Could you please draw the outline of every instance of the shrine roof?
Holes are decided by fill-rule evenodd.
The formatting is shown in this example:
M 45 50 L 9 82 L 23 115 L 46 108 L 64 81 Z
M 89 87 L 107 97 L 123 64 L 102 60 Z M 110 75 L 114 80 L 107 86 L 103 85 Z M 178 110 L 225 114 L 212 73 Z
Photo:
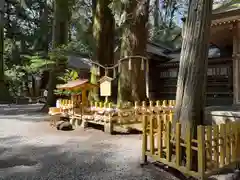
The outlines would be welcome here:
M 90 71 L 92 64 L 91 66 L 90 58 L 86 58 L 79 55 L 71 54 L 73 55 L 69 55 L 68 58 L 68 66 L 73 68 L 76 69 L 85 69 Z
M 234 22 L 240 20 L 240 1 L 238 0 L 230 0 L 220 5 L 216 5 L 213 7 L 212 18 L 212 26 L 214 26 L 229 23 Z
M 214 5 L 213 8 L 213 14 L 225 13 L 231 11 L 239 10 L 240 8 L 240 1 L 238 0 L 230 0 L 225 3 L 218 5 Z
M 112 78 L 107 76 L 103 76 L 99 81 L 101 83 L 102 83 L 106 81 L 110 82 L 114 79 Z
M 76 80 L 70 81 L 65 84 L 63 84 L 57 85 L 57 88 L 60 89 L 70 89 L 77 88 L 81 89 L 82 88 L 87 86 L 85 85 L 90 85 L 91 87 L 98 86 L 96 85 L 88 82 L 90 81 L 87 79 L 80 79 Z

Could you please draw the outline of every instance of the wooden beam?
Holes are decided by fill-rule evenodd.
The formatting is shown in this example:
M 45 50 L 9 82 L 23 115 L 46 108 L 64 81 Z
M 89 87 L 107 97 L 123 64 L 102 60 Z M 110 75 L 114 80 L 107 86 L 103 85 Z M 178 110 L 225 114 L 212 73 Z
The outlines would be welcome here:
M 240 102 L 240 71 L 239 73 L 240 67 L 240 22 L 237 22 L 233 24 L 233 81 L 234 89 L 233 87 L 234 97 L 234 102 L 235 104 L 239 104 Z

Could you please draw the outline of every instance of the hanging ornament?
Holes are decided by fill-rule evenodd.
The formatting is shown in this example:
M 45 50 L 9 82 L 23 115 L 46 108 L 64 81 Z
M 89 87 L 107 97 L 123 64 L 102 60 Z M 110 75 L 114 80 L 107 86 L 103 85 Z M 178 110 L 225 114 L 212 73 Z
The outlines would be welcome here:
M 113 76 L 114 80 L 116 77 L 116 70 L 117 69 L 113 68 Z
M 118 73 L 120 73 L 120 67 L 121 63 L 119 61 L 118 66 Z
M 149 70 L 149 60 L 146 60 L 146 71 L 148 74 Z
M 96 68 L 95 65 L 92 65 L 91 70 L 91 74 L 94 74 L 94 76 L 96 72 L 95 71 Z
M 98 65 L 97 70 L 97 75 L 100 76 L 100 67 Z
M 132 70 L 132 62 L 131 58 L 129 58 L 129 63 L 128 61 L 129 65 L 128 63 L 129 70 Z
M 108 71 L 105 67 L 104 71 L 105 69 L 104 75 L 107 76 L 108 72 Z
M 141 62 L 141 70 L 144 70 L 144 59 L 142 57 Z

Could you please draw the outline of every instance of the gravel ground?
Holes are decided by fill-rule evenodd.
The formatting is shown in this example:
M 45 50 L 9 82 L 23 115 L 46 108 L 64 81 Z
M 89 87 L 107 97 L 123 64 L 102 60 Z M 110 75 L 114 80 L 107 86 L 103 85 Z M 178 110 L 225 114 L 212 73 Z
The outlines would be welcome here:
M 50 127 L 48 122 L 44 121 L 48 116 L 35 113 L 35 110 L 41 106 L 37 105 L 13 105 L 10 107 L 4 105 L 0 105 L 0 179 L 9 180 L 52 180 L 56 179 L 71 180 L 121 180 L 132 180 L 136 179 L 141 180 L 179 180 L 166 172 L 155 168 L 150 165 L 143 168 L 140 167 L 141 147 L 141 139 L 140 135 L 117 135 L 113 136 L 106 134 L 99 130 L 89 129 L 85 130 L 79 129 L 72 131 L 58 131 Z

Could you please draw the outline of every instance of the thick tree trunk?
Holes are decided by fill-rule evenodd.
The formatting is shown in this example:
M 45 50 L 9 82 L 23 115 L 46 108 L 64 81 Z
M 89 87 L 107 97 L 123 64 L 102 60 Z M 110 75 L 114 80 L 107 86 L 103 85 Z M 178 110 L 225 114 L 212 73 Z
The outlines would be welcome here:
M 125 9 L 128 15 L 133 14 L 126 21 L 127 26 L 125 28 L 123 32 L 121 46 L 121 57 L 131 56 L 138 55 L 142 56 L 146 56 L 146 47 L 148 35 L 148 30 L 147 25 L 149 12 L 149 0 L 133 0 L 129 2 L 129 6 Z M 124 63 L 120 65 L 120 73 L 118 87 L 118 103 L 122 103 L 128 101 L 141 101 L 146 99 L 145 75 L 145 71 L 141 70 L 141 59 L 132 59 L 132 70 L 129 71 L 128 62 Z
M 93 25 L 96 11 L 97 1 L 99 0 L 92 0 L 92 25 Z
M 0 3 L 0 87 L 1 91 L 0 96 L 0 103 L 3 103 L 11 101 L 9 92 L 5 82 L 4 67 L 4 60 L 3 56 L 4 50 L 4 8 L 5 0 L 1 0 Z
M 41 34 L 43 35 L 42 40 L 43 48 L 42 48 L 46 53 L 46 54 L 48 53 L 49 43 L 49 37 L 48 39 L 49 33 L 49 27 L 48 18 L 49 20 L 48 15 L 48 7 L 47 0 L 45 0 L 44 5 L 44 10 L 42 18 L 41 25 L 42 27 L 41 28 L 43 33 Z
M 63 0 L 55 0 L 54 7 L 54 14 L 53 33 L 53 38 L 52 40 L 53 48 L 56 48 L 62 45 L 67 44 L 68 40 L 69 11 L 69 1 Z M 56 59 L 56 64 L 52 69 L 50 72 L 49 77 L 48 88 L 47 105 L 50 106 L 54 106 L 56 102 L 56 99 L 54 93 L 54 88 L 55 90 L 57 83 L 57 81 L 56 76 L 57 78 L 58 65 L 61 60 L 62 59 Z
M 20 65 L 21 63 L 21 59 L 18 45 L 17 45 L 15 40 L 12 40 L 12 44 L 13 42 L 11 52 L 11 57 L 12 63 L 16 65 Z
M 159 22 L 160 13 L 159 15 L 160 11 L 160 6 L 159 8 L 160 4 L 160 1 L 159 0 L 155 0 L 154 5 L 155 5 L 154 10 L 154 32 L 155 34 L 153 35 L 157 35 L 157 31 L 159 30 L 160 20 Z
M 96 3 L 96 8 L 94 12 L 94 4 L 93 7 L 94 20 L 93 29 L 93 35 L 96 41 L 96 45 L 95 60 L 101 64 L 106 66 L 111 65 L 113 64 L 114 60 L 114 30 L 115 24 L 114 17 L 110 8 L 109 9 L 110 0 L 98 0 L 94 3 Z M 98 100 L 98 90 L 96 87 L 91 93 L 91 98 L 95 100 Z M 92 75 L 91 82 L 95 84 L 97 83 L 97 78 Z M 103 72 L 101 68 L 100 74 L 101 76 L 105 74 Z
M 48 38 L 49 32 L 48 15 L 48 7 L 47 0 L 44 0 L 44 2 L 39 3 L 40 9 L 39 7 L 40 22 L 39 26 L 40 26 L 36 34 L 36 37 L 34 43 L 34 50 L 39 51 L 44 51 L 47 55 L 48 49 L 48 45 L 49 43 Z
M 206 76 L 208 53 L 209 38 L 210 30 L 211 18 L 212 4 L 212 0 L 191 0 L 189 6 L 188 17 L 184 28 L 182 50 L 181 54 L 180 63 L 177 86 L 176 105 L 174 122 L 179 121 L 182 125 L 182 137 L 185 138 L 186 128 L 189 124 L 190 125 L 193 136 L 196 136 L 196 127 L 203 123 L 205 102 L 206 80 Z
M 110 0 L 98 0 L 97 2 L 95 15 L 94 24 L 94 36 L 96 40 L 97 49 L 96 50 L 96 60 L 101 64 L 105 65 L 109 65 L 113 63 L 114 55 L 114 30 L 115 24 L 114 17 L 109 7 L 108 7 L 110 3 Z

